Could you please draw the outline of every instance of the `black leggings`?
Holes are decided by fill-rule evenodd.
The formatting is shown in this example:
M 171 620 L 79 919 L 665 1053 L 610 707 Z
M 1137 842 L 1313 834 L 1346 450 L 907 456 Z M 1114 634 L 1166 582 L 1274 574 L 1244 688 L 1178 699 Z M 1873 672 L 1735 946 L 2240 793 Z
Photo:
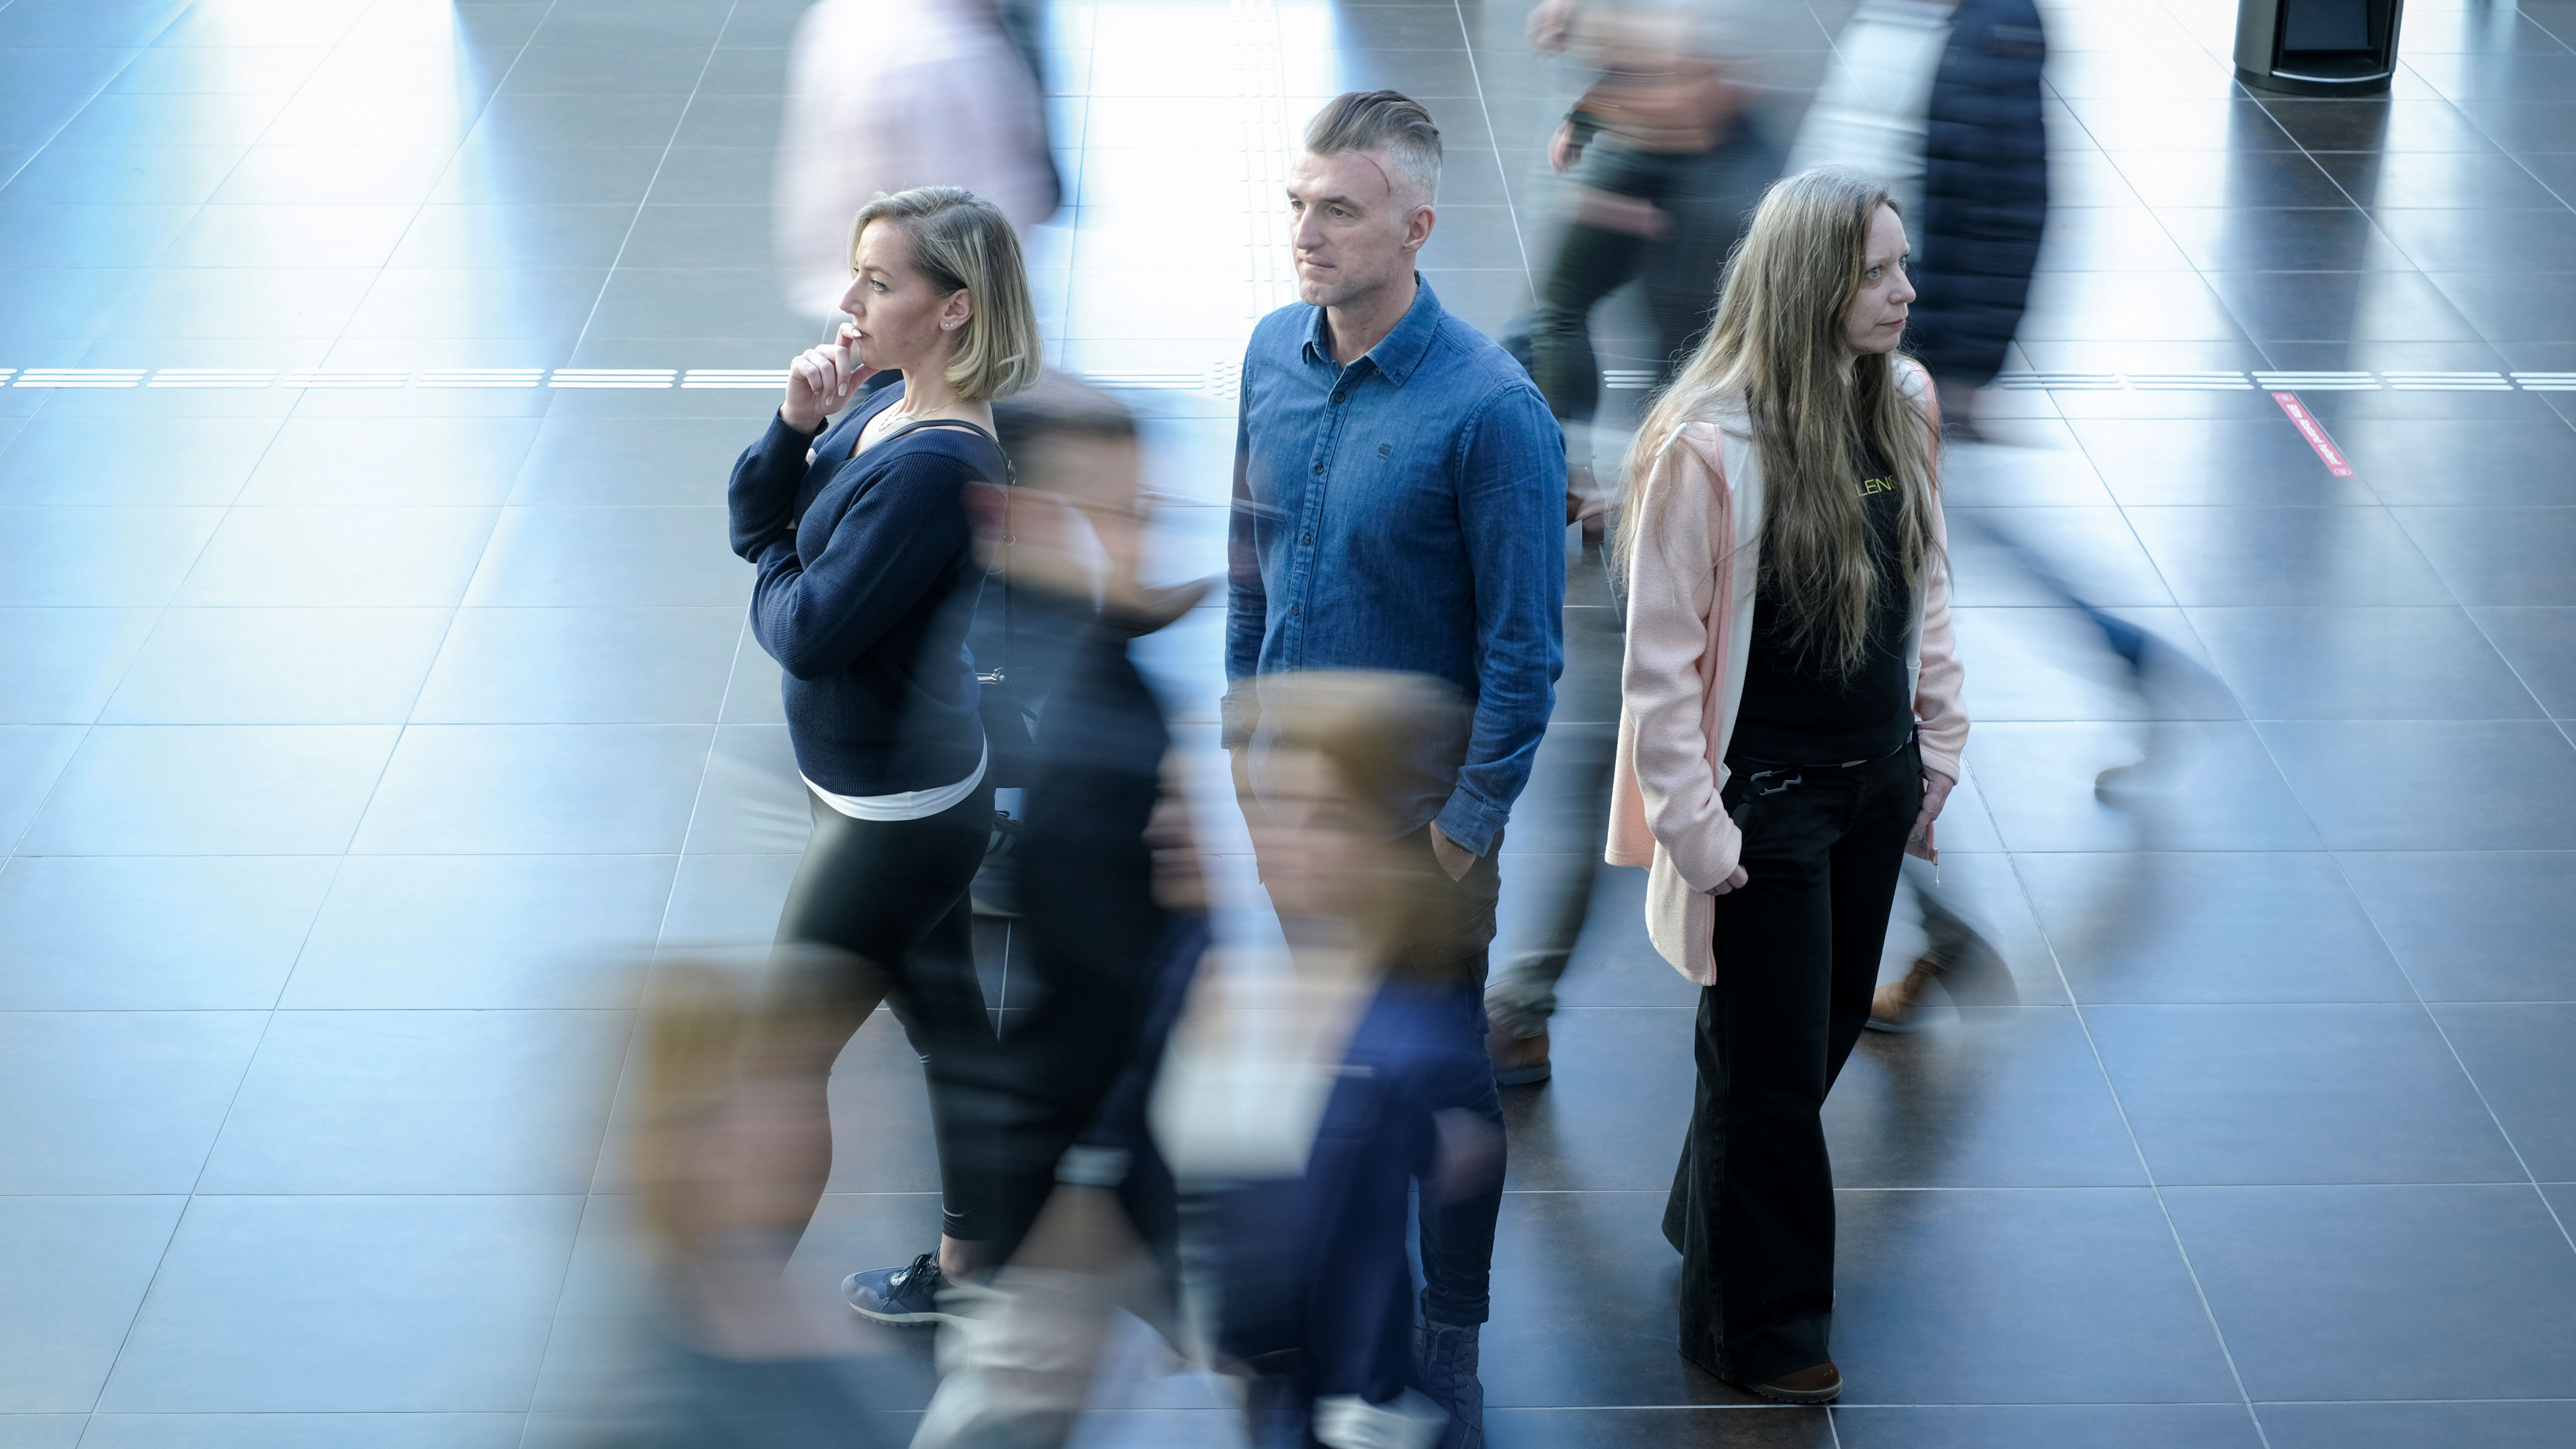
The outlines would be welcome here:
M 933 1121 L 941 1164 L 944 1234 L 961 1240 L 986 1237 L 984 1194 L 968 1183 L 967 1154 L 956 1147 L 964 1123 L 941 1079 L 942 1058 L 988 1051 L 996 1037 L 975 967 L 969 888 L 985 852 L 993 822 L 992 787 L 986 783 L 950 809 L 928 818 L 893 822 L 856 820 L 812 797 L 812 835 L 789 892 L 776 933 L 780 943 L 820 943 L 848 956 L 807 963 L 794 988 L 799 1001 L 819 1010 L 847 1012 L 853 1032 L 883 995 L 929 1070 Z
M 1679 1341 L 1683 1355 L 1736 1383 L 1762 1382 L 1827 1361 L 1833 1294 L 1835 1200 L 1820 1111 L 1868 1016 L 1894 890 L 1921 796 L 1919 750 L 1911 743 L 1885 759 L 1854 767 L 1792 767 L 1758 783 L 1739 770 L 1721 799 L 1742 823 L 1747 884 L 1715 900 L 1715 983 L 1704 989 L 1697 1014 L 1697 1100 L 1664 1218 L 1665 1235 L 1684 1256 Z

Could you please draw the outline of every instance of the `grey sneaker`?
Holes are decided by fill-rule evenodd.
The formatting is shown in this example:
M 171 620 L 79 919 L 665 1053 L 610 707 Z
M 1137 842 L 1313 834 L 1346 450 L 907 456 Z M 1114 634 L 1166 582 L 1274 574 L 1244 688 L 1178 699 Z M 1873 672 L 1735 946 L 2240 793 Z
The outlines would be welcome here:
M 884 1323 L 909 1325 L 954 1322 L 956 1316 L 939 1310 L 938 1296 L 951 1285 L 941 1271 L 935 1253 L 923 1253 L 905 1267 L 866 1271 L 849 1275 L 842 1283 L 845 1300 L 859 1314 Z
M 1451 1422 L 1441 1441 L 1441 1449 L 1483 1449 L 1482 1413 L 1483 1392 L 1478 1373 L 1480 1327 L 1439 1324 L 1426 1321 L 1417 1325 L 1415 1347 L 1423 1392 L 1449 1413 Z

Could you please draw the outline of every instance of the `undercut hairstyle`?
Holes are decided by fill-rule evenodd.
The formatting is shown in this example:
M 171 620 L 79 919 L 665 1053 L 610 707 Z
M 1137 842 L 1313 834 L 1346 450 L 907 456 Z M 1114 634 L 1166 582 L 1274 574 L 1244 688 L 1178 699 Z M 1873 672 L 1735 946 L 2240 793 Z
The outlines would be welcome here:
M 946 369 L 946 378 L 964 400 L 985 401 L 1009 396 L 1031 387 L 1041 373 L 1040 337 L 1021 250 L 1013 227 L 999 207 L 962 187 L 928 186 L 876 197 L 856 214 L 849 237 L 853 261 L 859 237 L 872 222 L 885 221 L 907 237 L 911 264 L 940 294 L 968 291 L 973 306 Z
M 1407 206 L 1427 206 L 1435 203 L 1444 155 L 1439 130 L 1424 106 L 1394 90 L 1344 93 L 1330 101 L 1311 119 L 1304 136 L 1304 150 L 1318 157 L 1353 152 L 1374 153 L 1389 162 L 1390 184 Z

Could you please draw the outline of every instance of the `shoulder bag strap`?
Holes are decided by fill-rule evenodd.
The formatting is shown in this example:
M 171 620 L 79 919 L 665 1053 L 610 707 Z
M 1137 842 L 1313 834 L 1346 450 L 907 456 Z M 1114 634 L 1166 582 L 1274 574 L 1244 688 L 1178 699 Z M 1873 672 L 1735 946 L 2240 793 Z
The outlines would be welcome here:
M 979 681 L 988 687 L 1007 688 L 1011 670 L 1011 657 L 1016 651 L 1015 589 L 1012 574 L 1012 548 L 1015 541 L 1010 524 L 1011 489 L 1016 486 L 1015 466 L 995 435 L 977 424 L 963 419 L 932 418 L 908 423 L 879 441 L 880 446 L 914 431 L 929 428 L 944 428 L 968 431 L 991 443 L 1002 459 L 1005 485 L 1001 544 L 1005 625 L 1002 657 L 990 671 L 978 670 Z

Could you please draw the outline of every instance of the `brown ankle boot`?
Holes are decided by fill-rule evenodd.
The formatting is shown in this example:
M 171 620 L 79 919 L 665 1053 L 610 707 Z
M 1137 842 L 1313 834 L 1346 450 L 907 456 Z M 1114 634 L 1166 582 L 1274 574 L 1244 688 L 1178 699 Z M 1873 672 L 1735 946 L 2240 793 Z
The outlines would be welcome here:
M 1929 1022 L 1924 998 L 1931 985 L 1942 977 L 1943 967 L 1934 957 L 1927 955 L 1917 959 L 1901 981 L 1881 985 L 1874 991 L 1871 1015 L 1865 1024 L 1871 1029 L 1896 1033 L 1920 1032 Z
M 1490 1027 L 1486 1043 L 1498 1087 L 1531 1084 L 1547 1080 L 1551 1073 L 1549 1057 L 1550 1039 L 1545 1030 L 1532 1037 L 1520 1038 L 1498 1024 Z
M 1843 1390 L 1842 1378 L 1836 1365 L 1829 1361 L 1764 1382 L 1741 1384 L 1743 1388 L 1765 1399 L 1788 1404 L 1823 1404 L 1835 1401 Z

